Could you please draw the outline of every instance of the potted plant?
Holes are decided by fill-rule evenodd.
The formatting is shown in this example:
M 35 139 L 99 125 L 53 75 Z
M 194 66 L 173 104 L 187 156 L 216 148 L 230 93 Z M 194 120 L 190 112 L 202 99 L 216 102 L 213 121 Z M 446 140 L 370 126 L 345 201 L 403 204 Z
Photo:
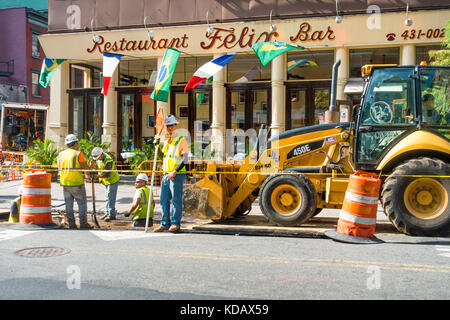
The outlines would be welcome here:
M 38 164 L 45 169 L 51 173 L 53 182 L 57 182 L 58 173 L 58 169 L 56 165 L 59 152 L 55 145 L 54 141 L 47 139 L 43 141 L 39 139 L 35 139 L 31 147 L 26 150 L 26 154 L 28 159 L 28 163 Z

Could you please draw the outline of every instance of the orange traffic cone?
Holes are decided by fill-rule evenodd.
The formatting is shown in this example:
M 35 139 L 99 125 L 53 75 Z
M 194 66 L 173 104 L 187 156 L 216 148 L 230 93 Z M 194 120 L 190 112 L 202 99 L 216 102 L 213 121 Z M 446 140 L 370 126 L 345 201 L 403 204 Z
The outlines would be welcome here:
M 57 228 L 61 227 L 53 223 L 51 211 L 51 174 L 46 172 L 45 170 L 32 170 L 23 174 L 23 178 L 24 184 L 22 188 L 22 199 L 20 208 L 19 219 L 20 225 L 16 226 L 15 229 L 42 228 Z
M 351 175 L 345 196 L 343 205 L 341 209 L 336 231 L 326 231 L 325 235 L 335 240 L 351 243 L 356 243 L 367 244 L 384 242 L 374 236 L 376 221 L 379 192 L 381 184 L 381 180 L 377 178 L 376 174 L 361 171 L 357 171 L 355 174 Z

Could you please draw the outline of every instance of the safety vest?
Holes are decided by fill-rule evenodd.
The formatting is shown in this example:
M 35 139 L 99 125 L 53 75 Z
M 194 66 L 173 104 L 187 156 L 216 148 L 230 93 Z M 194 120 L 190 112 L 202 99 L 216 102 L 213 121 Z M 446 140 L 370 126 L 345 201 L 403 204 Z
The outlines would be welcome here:
M 105 185 L 110 185 L 116 183 L 120 178 L 118 173 L 116 170 L 116 166 L 114 160 L 108 155 L 104 153 L 104 157 L 103 160 L 98 160 L 98 165 L 100 170 L 99 174 L 102 174 L 103 172 L 102 170 L 104 169 L 108 163 L 112 163 L 111 171 L 107 171 L 111 173 L 108 178 L 100 178 L 99 181 Z
M 82 152 L 69 148 L 59 153 L 59 161 L 61 170 L 60 179 L 60 186 L 79 186 L 84 184 L 83 174 L 81 170 L 81 166 L 79 160 L 79 154 Z
M 175 170 L 184 158 L 180 154 L 180 145 L 184 138 L 183 136 L 178 136 L 169 143 L 166 140 L 163 147 L 163 153 L 165 156 L 163 160 L 163 173 L 169 173 Z M 187 168 L 183 167 L 180 171 L 180 173 L 185 173 Z
M 140 219 L 145 219 L 147 216 L 148 204 L 150 201 L 150 207 L 149 218 L 153 218 L 154 208 L 153 201 L 149 200 L 150 194 L 150 189 L 145 186 L 138 189 L 141 193 L 140 202 L 138 206 L 133 213 L 133 220 Z
M 12 212 L 10 213 L 8 222 L 11 223 L 17 223 L 19 222 L 19 218 L 21 202 L 21 197 L 18 197 L 12 201 L 11 204 L 11 206 L 14 202 L 16 204 L 18 211 L 18 212 L 17 216 L 12 214 Z

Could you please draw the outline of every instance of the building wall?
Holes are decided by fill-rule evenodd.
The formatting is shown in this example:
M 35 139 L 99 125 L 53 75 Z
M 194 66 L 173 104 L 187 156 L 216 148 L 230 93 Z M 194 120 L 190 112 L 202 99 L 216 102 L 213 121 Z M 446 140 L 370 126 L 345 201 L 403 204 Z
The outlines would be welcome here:
M 8 77 L 0 77 L 0 83 L 27 86 L 27 36 L 26 13 L 26 8 L 22 8 L 12 8 L 0 10 L 0 61 L 5 61 L 14 60 L 14 74 Z
M 40 45 L 40 58 L 33 57 L 32 52 L 32 39 L 33 29 L 41 34 L 47 33 L 46 29 L 36 25 L 37 24 L 30 23 L 30 19 L 27 19 L 26 26 L 26 66 L 28 75 L 27 80 L 29 103 L 36 103 L 48 105 L 50 101 L 49 93 L 50 87 L 44 88 L 40 85 L 40 96 L 34 96 L 32 93 L 32 78 L 31 71 L 40 71 L 45 57 L 45 53 Z

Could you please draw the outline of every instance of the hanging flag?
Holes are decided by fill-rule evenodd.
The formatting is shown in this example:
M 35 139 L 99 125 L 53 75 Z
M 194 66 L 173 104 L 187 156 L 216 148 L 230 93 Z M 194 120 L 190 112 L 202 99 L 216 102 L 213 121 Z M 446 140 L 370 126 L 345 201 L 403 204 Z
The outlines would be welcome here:
M 258 76 L 260 76 L 261 72 L 258 66 L 256 65 L 255 65 L 243 76 L 235 81 L 233 82 L 238 83 L 244 83 L 252 80 Z
M 103 84 L 101 93 L 105 96 L 107 95 L 111 79 L 116 68 L 119 63 L 121 58 L 122 58 L 122 55 L 118 54 L 114 54 L 106 52 L 104 52 L 103 55 L 103 73 L 102 80 Z
M 52 76 L 56 69 L 62 62 L 66 61 L 66 59 L 58 59 L 44 58 L 43 64 L 42 65 L 39 83 L 42 87 L 47 88 L 48 85 Z
M 168 102 L 169 92 L 174 71 L 179 57 L 181 52 L 177 50 L 172 48 L 168 48 L 163 58 L 157 77 L 154 89 L 150 97 L 154 100 L 159 101 Z
M 303 59 L 297 59 L 288 62 L 287 69 L 289 71 L 294 68 L 297 67 L 318 67 L 318 64 L 315 62 L 311 60 Z
M 201 66 L 194 74 L 185 87 L 184 92 L 185 92 L 189 89 L 193 89 L 197 86 L 202 83 L 222 69 L 236 54 L 225 54 L 214 59 Z
M 261 42 L 253 44 L 252 48 L 260 60 L 262 65 L 265 66 L 272 60 L 283 53 L 293 49 L 304 49 L 303 47 L 299 46 L 292 45 L 281 42 Z

